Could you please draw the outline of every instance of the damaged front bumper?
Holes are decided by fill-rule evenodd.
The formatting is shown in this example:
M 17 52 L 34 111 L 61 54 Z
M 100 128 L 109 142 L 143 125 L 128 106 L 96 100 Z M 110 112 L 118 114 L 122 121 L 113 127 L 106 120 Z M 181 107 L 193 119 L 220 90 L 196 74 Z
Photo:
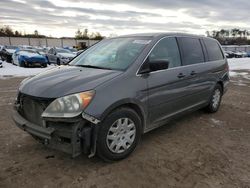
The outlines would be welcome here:
M 19 113 L 17 109 L 14 109 L 13 116 L 12 116 L 15 123 L 18 127 L 27 132 L 47 146 L 51 148 L 65 152 L 72 155 L 73 158 L 76 157 L 82 153 L 88 154 L 89 158 L 95 155 L 96 148 L 96 144 L 98 128 L 98 124 L 93 124 L 97 122 L 95 121 L 92 123 L 86 120 L 81 117 L 69 119 L 63 118 L 65 119 L 59 119 L 51 118 L 43 120 L 43 124 L 42 126 L 33 123 L 27 120 Z

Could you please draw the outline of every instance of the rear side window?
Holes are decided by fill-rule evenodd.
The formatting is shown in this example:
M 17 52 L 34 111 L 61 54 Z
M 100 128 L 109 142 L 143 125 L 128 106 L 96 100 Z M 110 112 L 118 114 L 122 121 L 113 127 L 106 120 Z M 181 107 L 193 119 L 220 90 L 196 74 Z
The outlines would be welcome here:
M 204 44 L 205 44 L 208 55 L 209 62 L 210 61 L 215 61 L 224 59 L 223 55 L 218 43 L 216 41 L 209 39 L 204 39 Z
M 203 63 L 205 61 L 204 58 L 203 50 L 199 39 L 195 38 L 192 38 L 182 37 L 178 39 L 178 43 L 179 42 L 182 54 L 183 61 L 183 65 L 190 65 L 199 63 Z

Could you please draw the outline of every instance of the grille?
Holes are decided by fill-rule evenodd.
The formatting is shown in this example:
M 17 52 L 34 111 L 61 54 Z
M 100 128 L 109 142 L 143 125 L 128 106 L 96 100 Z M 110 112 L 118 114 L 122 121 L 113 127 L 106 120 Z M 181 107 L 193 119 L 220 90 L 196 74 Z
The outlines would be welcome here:
M 19 112 L 24 118 L 33 123 L 41 126 L 43 125 L 41 116 L 43 112 L 46 108 L 52 101 L 53 100 L 49 99 L 39 98 L 23 94 L 19 93 L 18 97 L 18 101 L 20 104 Z

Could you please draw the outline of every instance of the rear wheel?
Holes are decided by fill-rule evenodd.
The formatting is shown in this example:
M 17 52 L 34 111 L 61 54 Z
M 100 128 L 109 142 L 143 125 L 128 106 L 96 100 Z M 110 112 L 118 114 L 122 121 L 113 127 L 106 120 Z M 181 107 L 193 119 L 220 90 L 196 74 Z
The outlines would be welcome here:
M 206 108 L 206 111 L 210 113 L 214 113 L 217 112 L 220 106 L 221 101 L 222 97 L 222 89 L 221 85 L 217 84 L 214 89 L 213 92 L 213 93 L 210 99 L 209 104 Z
M 107 117 L 100 126 L 98 134 L 97 145 L 97 155 L 106 161 L 115 161 L 123 159 L 130 155 L 136 147 L 140 139 L 142 131 L 142 127 L 141 120 L 137 113 L 133 110 L 129 108 L 119 108 L 107 116 Z

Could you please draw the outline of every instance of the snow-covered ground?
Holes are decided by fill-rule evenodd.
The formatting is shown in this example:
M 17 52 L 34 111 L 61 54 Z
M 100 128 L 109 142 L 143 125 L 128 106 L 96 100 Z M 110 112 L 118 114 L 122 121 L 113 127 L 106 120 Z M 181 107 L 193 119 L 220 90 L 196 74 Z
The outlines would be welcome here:
M 29 68 L 25 68 L 14 65 L 10 64 L 12 63 L 2 62 L 3 66 L 4 67 L 0 68 L 0 79 L 6 77 L 23 77 L 36 75 L 40 73 L 55 67 L 55 65 L 50 65 L 46 68 L 34 67 Z
M 0 78 L 13 77 L 23 77 L 36 75 L 40 73 L 55 67 L 55 65 L 50 65 L 46 68 L 36 68 L 38 67 L 31 68 L 24 68 L 17 66 L 11 64 L 6 62 L 3 62 L 3 68 L 0 68 Z M 230 76 L 236 76 L 240 75 L 245 76 L 249 74 L 248 72 L 238 72 L 240 70 L 250 70 L 250 58 L 237 58 L 233 59 L 228 59 L 229 66 L 230 72 Z M 237 73 L 236 71 L 234 70 L 237 70 Z
M 228 59 L 228 60 L 230 71 L 237 70 L 250 70 L 250 58 L 234 58 L 232 59 Z
M 228 60 L 230 72 L 230 77 L 238 77 L 239 79 L 236 81 L 231 80 L 231 82 L 236 82 L 233 84 L 241 86 L 246 86 L 245 80 L 244 82 L 241 78 L 243 78 L 247 80 L 250 80 L 250 73 L 246 71 L 246 70 L 250 71 L 250 58 L 238 58 L 234 59 L 230 59 Z

